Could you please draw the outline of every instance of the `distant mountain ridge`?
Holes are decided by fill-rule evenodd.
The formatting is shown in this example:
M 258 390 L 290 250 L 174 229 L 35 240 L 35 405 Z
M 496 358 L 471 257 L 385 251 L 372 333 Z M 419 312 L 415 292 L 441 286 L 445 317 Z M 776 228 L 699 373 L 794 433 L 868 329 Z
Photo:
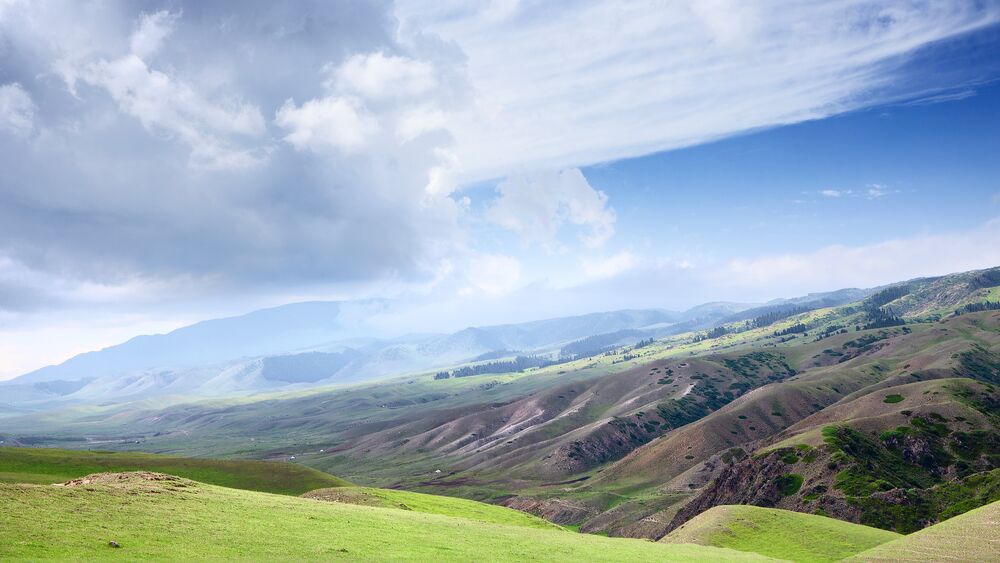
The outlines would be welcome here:
M 628 309 L 489 326 L 472 326 L 450 334 L 425 334 L 386 339 L 373 337 L 363 318 L 392 309 L 391 301 L 300 302 L 256 311 L 242 315 L 199 322 L 165 334 L 140 336 L 102 350 L 81 354 L 57 365 L 45 367 L 0 384 L 6 397 L 0 405 L 0 416 L 27 408 L 43 409 L 62 404 L 133 400 L 163 395 L 219 396 L 355 382 L 455 366 L 494 353 L 560 355 L 563 346 L 603 336 L 617 345 L 628 345 L 647 338 L 705 329 L 783 307 L 816 308 L 832 306 L 863 298 L 874 290 L 845 289 L 789 299 L 777 299 L 761 306 L 727 302 L 706 303 L 681 312 L 658 309 Z
M 385 310 L 386 302 L 304 302 L 251 312 L 244 315 L 200 322 L 165 334 L 136 337 L 103 350 L 82 354 L 58 365 L 48 366 L 0 384 L 6 396 L 0 407 L 0 415 L 20 412 L 26 405 L 39 410 L 62 404 L 132 400 L 161 395 L 220 396 L 361 381 L 380 377 L 411 373 L 473 361 L 481 355 L 502 351 L 532 353 L 557 351 L 560 345 L 600 333 L 649 327 L 662 333 L 664 328 L 692 320 L 689 314 L 654 309 L 613 311 L 502 325 L 470 327 L 451 334 L 426 334 L 390 339 L 371 338 L 356 319 L 370 311 Z M 711 306 L 697 310 L 698 323 L 712 322 L 737 306 Z

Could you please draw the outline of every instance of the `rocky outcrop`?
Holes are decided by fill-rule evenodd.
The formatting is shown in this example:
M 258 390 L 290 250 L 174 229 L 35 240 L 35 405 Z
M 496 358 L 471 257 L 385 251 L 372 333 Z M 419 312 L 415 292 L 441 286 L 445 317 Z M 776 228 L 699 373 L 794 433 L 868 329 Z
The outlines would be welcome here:
M 556 524 L 567 525 L 577 524 L 597 514 L 597 510 L 569 500 L 554 498 L 545 499 L 515 496 L 501 501 L 500 505 L 532 514 L 538 516 Z
M 723 469 L 717 478 L 675 515 L 667 528 L 667 533 L 701 513 L 717 505 L 730 504 L 749 504 L 766 507 L 775 507 L 784 495 L 779 489 L 777 483 L 779 477 L 789 474 L 789 466 L 774 453 L 760 458 L 749 458 Z

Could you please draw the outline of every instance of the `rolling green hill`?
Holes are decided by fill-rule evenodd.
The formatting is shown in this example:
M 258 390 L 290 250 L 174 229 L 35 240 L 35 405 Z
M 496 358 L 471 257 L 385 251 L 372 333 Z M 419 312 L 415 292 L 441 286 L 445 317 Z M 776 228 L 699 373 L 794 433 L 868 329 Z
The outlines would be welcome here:
M 1000 527 L 1000 502 L 995 502 L 914 533 L 869 549 L 847 559 L 853 562 L 902 562 L 949 561 L 983 562 L 1000 560 L 1000 536 L 996 533 Z
M 728 548 L 796 561 L 835 561 L 901 537 L 895 533 L 825 517 L 783 510 L 741 505 L 723 505 L 709 509 L 666 536 L 659 542 L 675 544 L 694 544 Z
M 546 529 L 560 529 L 560 527 L 541 518 L 517 510 L 460 498 L 426 494 L 400 490 L 382 489 L 363 487 L 339 487 L 311 491 L 302 495 L 303 498 L 336 503 L 399 509 L 424 513 L 461 517 L 467 519 L 504 525 L 512 525 Z
M 103 558 L 177 560 L 239 559 L 280 560 L 348 559 L 352 560 L 463 561 L 487 559 L 497 561 L 714 561 L 767 560 L 758 555 L 717 548 L 688 545 L 674 546 L 636 540 L 606 538 L 561 530 L 506 524 L 400 509 L 321 501 L 220 487 L 155 473 L 101 474 L 84 487 L 0 483 L 0 559 L 78 559 Z
M 98 452 L 37 448 L 0 448 L 0 482 L 49 484 L 62 482 L 94 473 L 141 470 L 161 472 L 220 486 L 289 495 L 298 495 L 315 489 L 346 486 L 350 483 L 314 469 L 295 464 L 274 462 L 175 457 L 132 452 Z

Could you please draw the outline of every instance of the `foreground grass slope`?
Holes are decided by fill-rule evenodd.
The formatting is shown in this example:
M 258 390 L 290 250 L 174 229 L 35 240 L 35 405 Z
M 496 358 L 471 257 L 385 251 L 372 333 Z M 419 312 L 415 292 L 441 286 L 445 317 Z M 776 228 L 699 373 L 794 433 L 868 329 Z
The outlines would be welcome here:
M 401 490 L 382 489 L 363 487 L 338 487 L 311 491 L 304 494 L 303 498 L 337 503 L 397 509 L 464 518 L 476 521 L 535 528 L 560 530 L 562 528 L 544 519 L 513 509 L 460 498 L 419 493 Z
M 0 482 L 48 484 L 63 482 L 93 473 L 144 470 L 171 474 L 206 483 L 228 487 L 290 495 L 298 495 L 314 489 L 344 486 L 351 483 L 314 469 L 295 464 L 257 461 L 225 460 L 175 457 L 133 452 L 124 453 L 79 451 L 41 448 L 0 448 Z
M 777 509 L 738 505 L 726 505 L 709 509 L 661 539 L 661 543 L 680 544 L 694 544 L 727 548 L 795 561 L 836 561 L 901 537 L 896 533 L 824 517 Z
M 1000 502 L 995 502 L 911 534 L 862 552 L 847 561 L 882 562 L 964 561 L 975 562 L 1000 561 Z
M 606 538 L 573 533 L 565 530 L 506 525 L 414 511 L 322 501 L 219 487 L 160 474 L 110 475 L 82 487 L 0 483 L 0 559 L 22 558 L 39 559 L 96 558 L 202 560 L 219 558 L 269 560 L 337 559 L 358 560 L 462 561 L 483 559 L 549 561 L 718 561 L 768 560 L 758 555 L 717 548 L 689 545 L 667 545 L 638 540 Z M 116 541 L 120 548 L 109 547 L 109 541 Z

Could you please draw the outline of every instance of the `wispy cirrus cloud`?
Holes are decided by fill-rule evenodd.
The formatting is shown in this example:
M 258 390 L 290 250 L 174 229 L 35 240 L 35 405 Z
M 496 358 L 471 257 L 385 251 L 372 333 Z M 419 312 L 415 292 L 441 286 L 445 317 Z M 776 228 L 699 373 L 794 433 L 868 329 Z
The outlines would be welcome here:
M 823 189 L 816 192 L 815 193 L 826 198 L 836 199 L 853 197 L 855 198 L 878 199 L 888 195 L 900 193 L 900 190 L 891 188 L 885 184 L 875 183 L 870 183 L 860 189 Z
M 638 1 L 576 3 L 571 11 L 554 5 L 514 2 L 470 4 L 459 1 L 401 0 L 398 12 L 407 28 L 433 32 L 455 42 L 467 56 L 470 80 L 477 94 L 475 111 L 458 113 L 451 122 L 460 169 L 454 171 L 455 182 L 507 175 L 511 169 L 572 167 L 696 144 L 746 131 L 821 118 L 862 107 L 920 95 L 925 100 L 957 85 L 905 74 L 906 56 L 930 44 L 1000 22 L 1000 8 L 995 3 L 871 0 L 820 2 L 745 2 L 738 0 L 651 3 Z

